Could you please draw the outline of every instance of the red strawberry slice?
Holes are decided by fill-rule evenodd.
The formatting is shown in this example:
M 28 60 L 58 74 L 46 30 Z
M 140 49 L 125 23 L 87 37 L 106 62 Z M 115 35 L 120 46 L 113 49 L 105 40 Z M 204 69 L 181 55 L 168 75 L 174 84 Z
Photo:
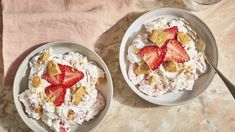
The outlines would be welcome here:
M 59 132 L 67 132 L 66 128 L 65 127 L 61 125 L 60 128 Z
M 43 78 L 47 80 L 49 83 L 54 84 L 62 84 L 64 79 L 64 74 L 63 65 L 59 64 L 58 65 L 61 71 L 61 74 L 60 74 L 53 76 L 50 75 L 49 72 L 46 71 L 43 75 Z
M 55 106 L 59 106 L 64 102 L 64 98 L 66 93 L 66 89 L 64 85 L 62 84 L 59 84 L 55 85 L 51 85 L 45 88 L 45 92 L 47 96 L 55 105 Z
M 167 47 L 167 51 L 165 59 L 165 61 L 168 61 L 166 62 L 173 60 L 179 63 L 181 63 L 189 61 L 190 57 L 189 56 L 185 50 L 180 42 L 176 40 L 169 40 L 166 46 Z
M 174 26 L 168 29 L 165 29 L 164 32 L 167 32 L 171 34 L 167 36 L 167 39 L 176 39 L 178 31 L 178 30 L 177 26 Z
M 83 72 L 77 70 L 69 66 L 65 65 L 63 65 L 64 71 L 64 79 L 63 83 L 66 87 L 70 87 L 72 86 L 82 79 L 83 79 L 84 75 Z
M 166 46 L 163 46 L 160 48 L 156 46 L 146 46 L 141 49 L 140 50 L 140 55 L 142 58 L 148 65 L 152 70 L 155 70 L 159 68 L 159 67 L 162 63 L 165 57 L 166 53 Z

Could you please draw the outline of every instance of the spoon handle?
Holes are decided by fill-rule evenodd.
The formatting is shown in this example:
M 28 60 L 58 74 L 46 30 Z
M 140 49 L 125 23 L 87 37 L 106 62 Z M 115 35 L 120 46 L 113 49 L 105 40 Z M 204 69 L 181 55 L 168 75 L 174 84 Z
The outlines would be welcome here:
M 229 90 L 235 100 L 235 87 L 222 73 L 216 68 L 208 57 L 205 57 L 207 61 L 213 68 L 223 81 Z

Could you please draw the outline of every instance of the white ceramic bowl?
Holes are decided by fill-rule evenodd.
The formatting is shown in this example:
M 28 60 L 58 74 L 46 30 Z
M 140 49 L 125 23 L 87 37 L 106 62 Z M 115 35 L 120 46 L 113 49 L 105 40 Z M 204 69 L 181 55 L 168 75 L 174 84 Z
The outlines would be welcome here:
M 76 43 L 64 41 L 60 41 L 58 42 L 54 42 L 46 44 L 40 47 L 39 47 L 30 53 L 23 61 L 18 69 L 18 70 L 15 77 L 13 87 L 13 91 L 14 101 L 18 112 L 23 121 L 34 131 L 50 131 L 49 127 L 44 124 L 41 120 L 38 121 L 32 118 L 29 118 L 24 110 L 24 106 L 21 103 L 18 98 L 18 95 L 28 88 L 28 82 L 29 70 L 28 63 L 30 59 L 31 58 L 36 54 L 41 51 L 45 49 L 51 48 L 52 49 L 54 53 L 60 53 L 73 52 L 77 51 L 87 57 L 90 61 L 94 61 L 95 62 L 104 70 L 106 77 L 107 82 L 103 84 L 99 86 L 98 85 L 98 89 L 105 98 L 106 100 L 106 105 L 104 109 L 93 119 L 88 122 L 85 122 L 81 125 L 73 125 L 72 127 L 72 131 L 89 131 L 96 127 L 102 120 L 106 114 L 109 108 L 113 95 L 113 85 L 110 73 L 106 65 L 100 57 L 94 52 L 83 46 Z
M 206 46 L 205 51 L 208 57 L 212 60 L 213 64 L 217 65 L 218 59 L 218 55 L 216 43 L 212 33 L 211 32 L 204 22 L 202 22 L 199 18 L 192 14 L 181 9 L 171 8 L 161 8 L 146 13 L 141 16 L 133 22 L 126 32 L 122 40 L 120 48 L 119 57 L 121 71 L 125 79 L 129 86 L 137 95 L 146 100 L 154 104 L 161 105 L 176 105 L 181 104 L 190 100 L 196 97 L 206 89 L 210 83 L 214 76 L 215 72 L 208 65 L 208 71 L 196 80 L 192 91 L 181 91 L 177 93 L 170 92 L 162 96 L 156 97 L 148 96 L 143 93 L 136 88 L 129 79 L 127 73 L 129 63 L 127 59 L 127 52 L 128 48 L 132 43 L 133 40 L 138 33 L 143 32 L 144 29 L 143 24 L 149 21 L 151 21 L 164 16 L 174 16 L 183 18 L 190 23 L 192 29 L 193 29 L 197 32 L 201 39 L 205 41 L 206 42 Z

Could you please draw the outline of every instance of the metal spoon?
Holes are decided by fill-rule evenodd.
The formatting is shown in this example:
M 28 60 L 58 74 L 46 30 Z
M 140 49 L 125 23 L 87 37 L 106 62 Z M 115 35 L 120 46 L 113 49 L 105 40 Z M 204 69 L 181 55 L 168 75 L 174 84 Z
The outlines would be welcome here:
M 235 100 L 235 86 L 220 72 L 212 62 L 206 55 L 204 52 L 203 53 L 205 59 L 208 63 L 216 72 L 223 81 L 229 90 Z M 180 22 L 181 21 L 185 24 L 183 25 L 188 31 L 188 33 L 187 33 L 191 39 L 197 43 L 200 41 L 202 41 L 197 34 L 191 27 L 190 29 L 190 24 L 185 20 L 182 18 L 180 18 Z M 205 43 L 201 42 L 202 46 L 201 44 L 201 49 L 203 49 L 202 51 L 204 51 L 205 47 Z

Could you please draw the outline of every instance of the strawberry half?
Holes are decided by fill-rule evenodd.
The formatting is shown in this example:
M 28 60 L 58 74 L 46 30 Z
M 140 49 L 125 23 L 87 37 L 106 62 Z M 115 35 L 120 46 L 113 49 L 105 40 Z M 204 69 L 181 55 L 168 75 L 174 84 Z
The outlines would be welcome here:
M 190 57 L 189 56 L 185 50 L 180 42 L 176 40 L 169 40 L 166 46 L 167 48 L 167 52 L 165 57 L 165 61 L 168 61 L 166 62 L 173 60 L 178 63 L 181 63 L 189 61 Z
M 82 79 L 83 79 L 84 75 L 83 72 L 77 70 L 69 66 L 65 65 L 63 65 L 64 74 L 64 78 L 63 83 L 66 87 L 70 87 L 72 86 Z
M 61 71 L 61 74 L 55 75 L 56 76 L 51 76 L 47 70 L 43 75 L 43 78 L 47 80 L 49 83 L 54 84 L 62 84 L 64 79 L 64 77 L 65 73 L 64 75 L 63 65 L 59 64 L 58 65 Z
M 165 29 L 164 32 L 168 32 L 169 34 L 167 37 L 167 39 L 176 39 L 178 31 L 178 30 L 177 26 L 174 26 L 168 29 Z
M 58 84 L 56 85 L 51 85 L 45 88 L 45 93 L 49 99 L 53 102 L 55 106 L 59 106 L 64 102 L 64 98 L 66 93 L 66 87 L 62 84 Z
M 165 57 L 166 53 L 166 46 L 163 46 L 160 48 L 156 46 L 146 46 L 141 49 L 140 50 L 140 55 L 142 58 L 148 65 L 151 69 L 152 70 L 156 70 L 162 63 Z

